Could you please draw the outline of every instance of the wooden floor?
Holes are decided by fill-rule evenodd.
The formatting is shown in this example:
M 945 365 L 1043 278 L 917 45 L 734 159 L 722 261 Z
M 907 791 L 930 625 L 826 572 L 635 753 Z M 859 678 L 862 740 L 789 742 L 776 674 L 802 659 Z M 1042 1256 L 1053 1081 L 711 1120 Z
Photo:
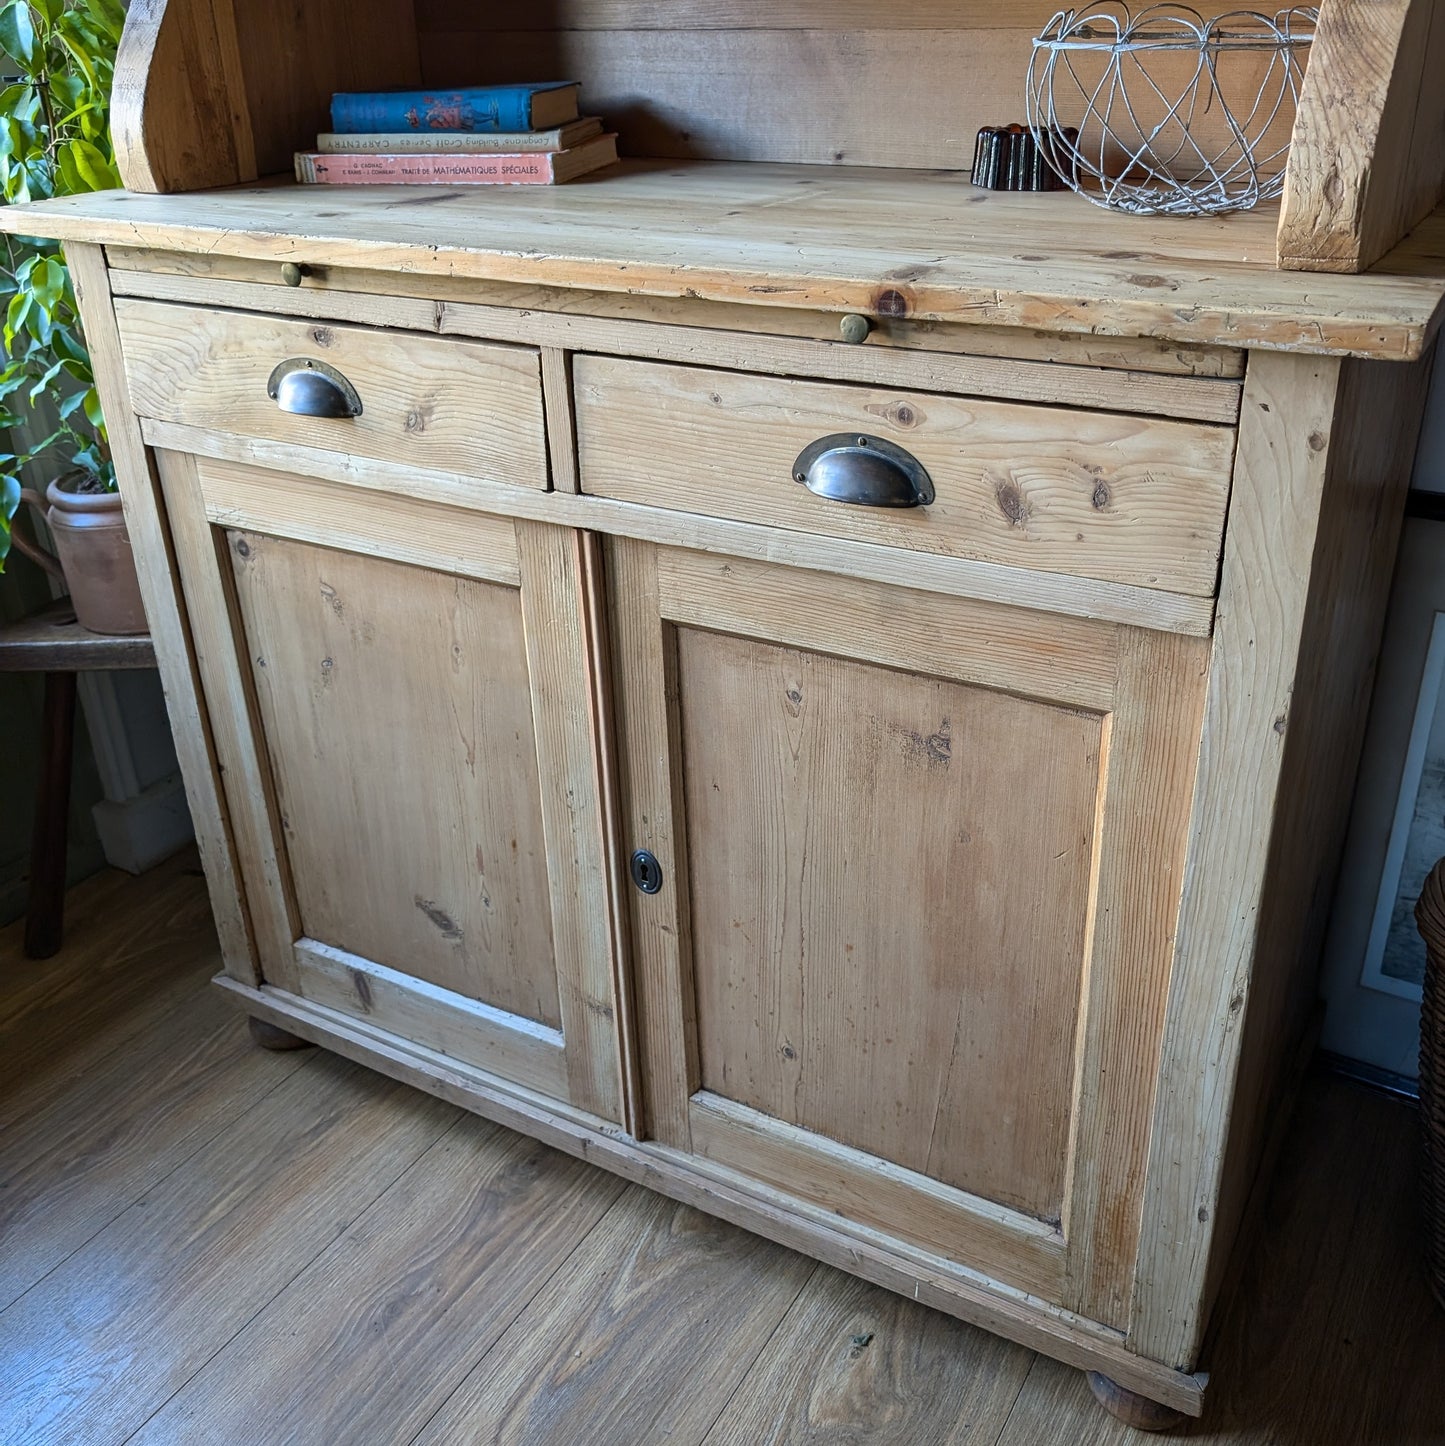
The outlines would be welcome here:
M 43 965 L 21 959 L 18 925 L 0 937 L 0 1442 L 314 1443 L 318 1446 L 511 1442 L 638 1446 L 654 1443 L 905 1443 L 909 1446 L 1113 1446 L 1143 1440 L 1096 1409 L 1080 1374 L 700 1215 L 320 1051 L 272 1054 L 253 1048 L 240 1019 L 205 982 L 218 966 L 201 878 L 184 858 L 138 881 L 109 873 L 71 893 L 66 950 Z M 1206 1419 L 1184 1433 L 1196 1442 L 1395 1446 L 1445 1442 L 1445 1322 L 1422 1286 L 1414 1198 L 1415 1118 L 1406 1106 L 1324 1076 L 1309 1086 L 1286 1151 L 1264 1238 L 1211 1357 L 1215 1378 Z

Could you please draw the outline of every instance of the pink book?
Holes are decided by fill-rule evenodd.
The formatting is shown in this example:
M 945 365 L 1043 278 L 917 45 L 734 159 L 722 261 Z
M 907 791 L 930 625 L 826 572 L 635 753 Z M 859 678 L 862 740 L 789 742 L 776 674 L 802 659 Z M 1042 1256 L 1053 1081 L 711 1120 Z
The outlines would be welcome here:
M 303 184 L 501 184 L 559 184 L 617 162 L 616 135 L 606 134 L 554 153 L 478 154 L 440 153 L 411 154 L 298 152 L 295 156 L 296 179 Z

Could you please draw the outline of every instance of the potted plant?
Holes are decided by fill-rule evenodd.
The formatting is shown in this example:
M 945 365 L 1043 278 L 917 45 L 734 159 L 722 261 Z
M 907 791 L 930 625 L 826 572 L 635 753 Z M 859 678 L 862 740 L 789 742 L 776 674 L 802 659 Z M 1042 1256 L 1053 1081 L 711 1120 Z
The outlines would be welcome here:
M 0 259 L 0 291 L 6 364 L 0 375 L 0 426 L 12 434 L 21 423 L 16 404 L 41 405 L 52 419 L 41 442 L 0 455 L 0 570 L 12 543 L 54 572 L 62 569 L 81 624 L 95 632 L 142 632 L 146 626 L 102 415 L 67 267 L 59 247 L 48 241 L 6 236 Z M 109 103 L 116 49 L 125 17 L 123 0 L 10 0 L 0 8 L 0 195 L 7 204 L 120 186 L 109 135 Z M 11 530 L 22 499 L 45 507 L 60 565 Z M 22 486 L 21 469 L 37 461 L 52 472 L 45 498 Z

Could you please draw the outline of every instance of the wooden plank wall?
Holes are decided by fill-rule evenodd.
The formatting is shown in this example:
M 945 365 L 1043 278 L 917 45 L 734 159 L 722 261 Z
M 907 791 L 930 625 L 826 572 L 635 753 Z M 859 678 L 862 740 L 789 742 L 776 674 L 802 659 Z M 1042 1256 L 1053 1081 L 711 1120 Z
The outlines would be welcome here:
M 629 155 L 968 169 L 978 127 L 1021 120 L 1032 40 L 1059 7 L 1051 0 L 903 0 L 881 7 L 873 0 L 676 0 L 663 6 L 644 0 L 500 0 L 481 8 L 471 0 L 415 0 L 423 79 L 429 85 L 546 77 L 580 79 L 584 86 L 584 110 L 604 116 Z M 1216 112 L 1203 122 L 1205 136 L 1223 136 Z M 1237 8 L 1220 0 L 1197 5 L 1206 14 Z

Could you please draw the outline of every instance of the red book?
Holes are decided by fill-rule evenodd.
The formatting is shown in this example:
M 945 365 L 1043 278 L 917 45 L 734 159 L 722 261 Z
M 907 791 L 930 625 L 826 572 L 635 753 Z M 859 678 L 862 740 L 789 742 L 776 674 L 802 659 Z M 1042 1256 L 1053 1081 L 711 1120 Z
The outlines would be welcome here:
M 616 135 L 606 134 L 557 152 L 500 154 L 427 153 L 419 154 L 297 152 L 295 156 L 296 179 L 303 184 L 453 184 L 458 185 L 559 184 L 617 162 Z

